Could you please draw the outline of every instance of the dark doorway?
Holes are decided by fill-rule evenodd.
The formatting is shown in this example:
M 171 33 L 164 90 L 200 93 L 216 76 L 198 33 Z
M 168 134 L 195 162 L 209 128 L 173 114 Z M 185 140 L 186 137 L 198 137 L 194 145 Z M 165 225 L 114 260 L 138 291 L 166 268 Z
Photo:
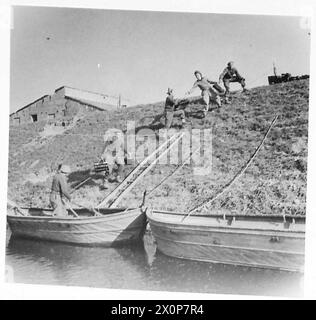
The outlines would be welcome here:
M 37 122 L 38 121 L 37 114 L 32 114 L 31 117 L 33 122 Z

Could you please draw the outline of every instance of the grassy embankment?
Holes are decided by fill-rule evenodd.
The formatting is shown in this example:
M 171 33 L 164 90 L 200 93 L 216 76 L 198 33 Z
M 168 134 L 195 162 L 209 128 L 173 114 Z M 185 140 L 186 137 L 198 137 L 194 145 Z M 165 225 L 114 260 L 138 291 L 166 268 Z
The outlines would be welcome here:
M 275 114 L 279 114 L 279 118 L 258 155 L 247 171 L 231 190 L 216 201 L 211 207 L 217 212 L 230 211 L 242 213 L 276 213 L 305 214 L 307 155 L 309 80 L 303 80 L 282 84 L 254 88 L 246 94 L 235 93 L 232 97 L 232 104 L 210 111 L 205 120 L 201 119 L 199 111 L 202 107 L 200 99 L 192 99 L 186 106 L 185 111 L 193 129 L 212 128 L 212 149 L 213 153 L 211 173 L 203 176 L 193 175 L 192 167 L 188 165 L 183 168 L 151 197 L 147 201 L 159 209 L 187 210 L 212 195 L 231 179 L 244 164 L 257 147 Z M 71 128 L 53 135 L 50 128 L 45 127 L 45 123 L 31 124 L 10 128 L 9 173 L 9 197 L 24 205 L 47 206 L 52 173 L 59 162 L 70 164 L 74 172 L 70 175 L 70 184 L 74 186 L 92 172 L 89 171 L 103 147 L 102 137 L 107 129 L 113 127 L 125 129 L 127 120 L 135 120 L 137 129 L 159 128 L 159 115 L 163 110 L 163 103 L 143 105 L 122 110 L 107 112 L 98 112 L 83 116 Z M 150 190 L 164 177 L 174 169 L 174 165 L 158 165 L 131 191 L 127 198 L 123 200 L 122 205 L 138 205 L 141 201 L 143 189 Z M 108 192 L 99 188 L 102 181 L 100 176 L 94 175 L 92 180 L 74 193 L 74 201 L 84 204 L 95 205 Z M 133 168 L 130 164 L 125 169 L 126 174 Z

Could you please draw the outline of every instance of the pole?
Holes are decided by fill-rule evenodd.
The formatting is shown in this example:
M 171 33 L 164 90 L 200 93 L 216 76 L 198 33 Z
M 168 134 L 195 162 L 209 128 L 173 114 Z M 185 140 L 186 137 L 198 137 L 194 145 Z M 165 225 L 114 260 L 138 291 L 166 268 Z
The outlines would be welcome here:
M 190 210 L 188 214 L 182 219 L 182 222 L 194 212 L 205 207 L 207 205 L 209 205 L 230 188 L 242 175 L 247 169 L 250 165 L 253 160 L 256 156 L 261 148 L 265 140 L 271 129 L 275 123 L 278 117 L 278 115 L 276 115 L 270 125 L 263 138 L 261 142 L 253 154 L 246 163 L 227 184 L 216 194 L 212 198 L 205 201 L 201 204 Z
M 70 193 L 72 194 L 74 191 L 80 187 L 85 183 L 91 179 L 91 177 L 89 177 L 87 178 L 78 184 L 72 189 Z

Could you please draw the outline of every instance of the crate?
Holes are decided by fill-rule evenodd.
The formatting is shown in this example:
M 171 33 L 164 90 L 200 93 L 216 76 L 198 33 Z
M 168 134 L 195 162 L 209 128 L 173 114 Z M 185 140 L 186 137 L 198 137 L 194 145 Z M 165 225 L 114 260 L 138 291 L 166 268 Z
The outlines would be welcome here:
M 104 172 L 105 174 L 109 174 L 109 168 L 107 162 L 106 162 L 102 160 L 99 161 L 94 163 L 94 171 L 97 173 Z

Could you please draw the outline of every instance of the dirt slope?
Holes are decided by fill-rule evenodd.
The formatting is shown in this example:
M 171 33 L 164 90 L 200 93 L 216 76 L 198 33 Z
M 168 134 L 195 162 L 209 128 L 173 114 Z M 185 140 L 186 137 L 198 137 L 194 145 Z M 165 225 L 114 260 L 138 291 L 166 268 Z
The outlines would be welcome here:
M 279 118 L 254 162 L 234 187 L 214 203 L 212 207 L 216 212 L 228 211 L 263 214 L 280 213 L 305 214 L 307 155 L 309 80 L 301 80 L 288 83 L 251 89 L 247 94 L 238 93 L 232 94 L 232 104 L 210 111 L 205 120 L 201 118 L 199 111 L 203 108 L 200 99 L 194 98 L 184 107 L 190 123 L 188 127 L 193 129 L 212 128 L 212 173 L 203 176 L 194 175 L 191 166 L 186 166 L 148 199 L 148 203 L 162 209 L 187 210 L 212 195 L 231 179 L 244 164 L 257 147 L 275 114 L 279 114 Z M 90 169 L 103 147 L 102 136 L 108 128 L 114 127 L 126 130 L 126 120 L 135 120 L 137 129 L 159 128 L 160 116 L 163 110 L 163 102 L 116 111 L 92 113 L 76 120 L 72 127 L 64 130 L 48 127 L 43 123 L 25 125 L 10 128 L 9 173 L 9 197 L 24 205 L 48 206 L 48 197 L 51 177 L 58 163 L 63 162 L 71 165 L 73 172 L 70 177 L 72 187 L 90 174 L 93 179 L 86 185 L 74 193 L 74 200 L 79 203 L 93 205 L 103 198 L 108 191 L 100 190 L 101 176 L 91 174 Z M 135 205 L 140 204 L 143 190 L 149 190 L 175 168 L 171 165 L 167 166 L 158 165 L 132 191 L 121 205 Z M 132 168 L 132 164 L 125 168 L 126 175 Z

